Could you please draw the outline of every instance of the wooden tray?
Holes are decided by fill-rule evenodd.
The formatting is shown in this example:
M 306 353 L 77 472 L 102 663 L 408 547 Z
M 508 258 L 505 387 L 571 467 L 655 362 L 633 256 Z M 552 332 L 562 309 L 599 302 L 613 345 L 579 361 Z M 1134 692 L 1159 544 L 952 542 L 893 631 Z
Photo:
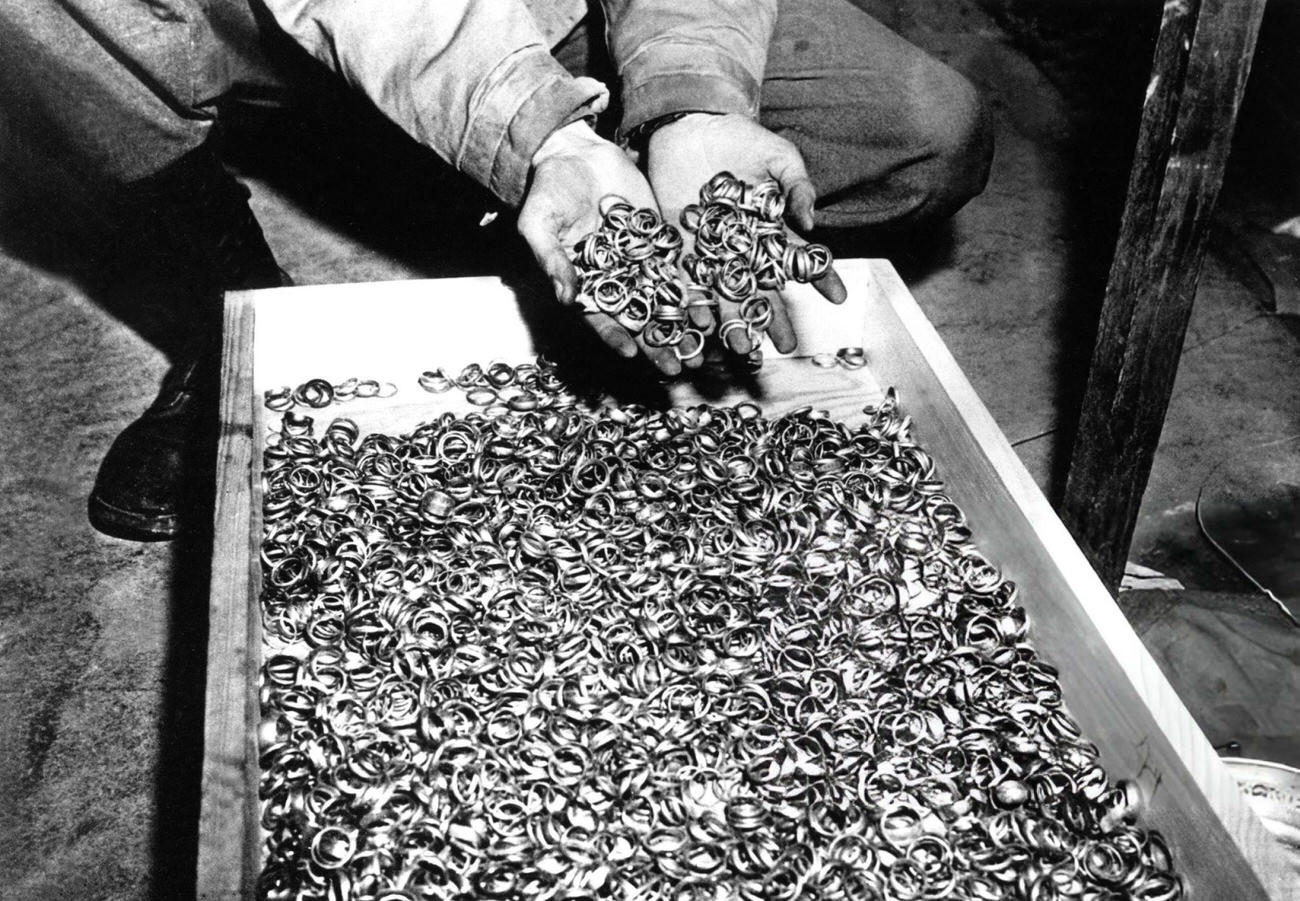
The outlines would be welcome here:
M 1164 833 L 1195 900 L 1297 898 L 1297 889 L 1280 850 L 1247 805 L 1236 783 L 1141 644 L 890 265 L 875 259 L 837 262 L 851 298 L 835 308 L 807 290 L 791 311 L 802 344 L 795 357 L 770 356 L 760 373 L 746 384 L 681 385 L 670 390 L 672 403 L 756 401 L 770 414 L 810 404 L 850 420 L 887 385 L 896 387 L 919 441 L 936 460 L 949 492 L 967 514 L 980 549 L 1017 583 L 1031 619 L 1031 641 L 1059 671 L 1068 709 L 1098 748 L 1110 777 L 1137 779 L 1148 801 L 1143 823 Z M 199 899 L 249 898 L 260 867 L 255 730 L 258 719 L 256 683 L 261 644 L 258 616 L 261 448 L 268 423 L 261 392 L 318 376 L 336 382 L 352 376 L 393 382 L 400 389 L 393 398 L 357 400 L 316 412 L 321 425 L 337 414 L 354 418 L 364 430 L 407 431 L 457 402 L 451 395 L 428 395 L 415 382 L 421 371 L 441 366 L 454 374 L 465 362 L 524 361 L 539 347 L 586 337 L 583 329 L 494 279 L 453 279 L 279 289 L 234 293 L 227 300 L 207 685 L 207 713 L 197 890 Z M 848 344 L 864 345 L 870 365 L 859 371 L 815 367 L 807 357 Z M 662 386 L 629 370 L 610 380 L 653 395 Z

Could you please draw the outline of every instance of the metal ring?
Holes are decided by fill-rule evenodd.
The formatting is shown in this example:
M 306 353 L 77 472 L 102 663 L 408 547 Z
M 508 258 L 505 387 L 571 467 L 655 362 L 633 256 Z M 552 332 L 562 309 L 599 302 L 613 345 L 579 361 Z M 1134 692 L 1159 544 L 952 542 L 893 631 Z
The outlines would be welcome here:
M 719 340 L 726 344 L 728 336 L 732 331 L 739 330 L 744 330 L 748 336 L 749 325 L 741 319 L 736 318 L 723 321 L 719 328 L 717 333 Z
M 293 388 L 287 386 L 264 391 L 264 403 L 267 408 L 276 412 L 282 412 L 292 408 L 295 403 Z
M 440 369 L 422 371 L 418 379 L 418 383 L 423 389 L 432 393 L 445 393 L 455 386 L 453 380 L 445 374 L 444 370 Z
M 699 329 L 688 328 L 683 330 L 673 351 L 681 362 L 697 358 L 702 355 L 705 343 L 705 336 Z

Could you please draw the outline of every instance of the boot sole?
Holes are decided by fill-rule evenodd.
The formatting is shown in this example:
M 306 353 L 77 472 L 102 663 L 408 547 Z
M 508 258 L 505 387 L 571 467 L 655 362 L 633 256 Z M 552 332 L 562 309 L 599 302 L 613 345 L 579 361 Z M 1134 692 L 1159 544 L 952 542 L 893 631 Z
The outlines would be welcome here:
M 180 532 L 180 517 L 176 514 L 165 514 L 150 516 L 116 507 L 93 495 L 88 501 L 88 519 L 95 529 L 112 537 L 135 541 L 165 541 L 177 537 Z

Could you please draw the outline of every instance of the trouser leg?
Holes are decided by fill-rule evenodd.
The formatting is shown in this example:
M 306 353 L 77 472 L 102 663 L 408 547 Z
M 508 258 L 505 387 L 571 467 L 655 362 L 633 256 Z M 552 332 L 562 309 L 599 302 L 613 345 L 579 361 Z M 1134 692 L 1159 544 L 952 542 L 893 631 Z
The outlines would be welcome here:
M 206 61 L 215 50 L 211 34 L 197 8 L 191 18 L 179 0 L 174 11 L 163 10 L 160 5 L 125 0 L 115 3 L 33 1 L 0 3 L 0 31 L 5 39 L 4 65 L 0 69 L 0 92 L 12 127 L 24 130 L 56 158 L 51 161 L 92 178 L 124 185 L 154 173 L 205 142 L 213 124 L 213 110 L 203 107 L 212 92 L 211 67 Z
M 885 27 L 848 0 L 782 0 L 769 54 L 762 94 L 761 122 L 798 145 L 818 193 L 817 222 L 824 227 L 908 225 L 949 216 L 984 188 L 992 153 L 991 127 L 985 110 L 974 88 L 963 77 Z
M 153 174 L 130 184 L 131 201 L 152 219 L 152 230 L 162 233 L 179 254 L 173 258 L 173 271 L 178 273 L 173 297 L 185 306 L 185 329 L 176 365 L 164 380 L 156 400 L 145 413 L 117 436 L 101 463 L 87 506 L 91 523 L 106 534 L 133 539 L 164 539 L 201 527 L 208 520 L 217 417 L 217 371 L 223 290 L 281 286 L 282 274 L 249 207 L 247 189 L 226 173 L 209 140 Z
M 81 0 L 0 2 L 0 32 L 5 58 L 0 70 L 0 101 L 13 127 L 22 129 L 26 143 L 104 202 L 109 241 L 118 253 L 116 271 L 127 277 L 135 266 L 168 272 L 167 293 L 185 326 L 177 362 L 152 406 L 116 438 L 101 464 L 87 505 L 91 522 L 102 531 L 125 538 L 168 538 L 207 520 L 216 419 L 216 352 L 223 290 L 279 285 L 282 276 L 248 204 L 248 191 L 223 168 L 214 140 L 216 102 L 225 95 L 234 67 L 196 0 L 119 0 L 109 3 Z
M 120 0 L 111 4 L 89 0 L 36 0 L 0 3 L 0 29 L 6 49 L 0 72 L 0 103 L 12 128 L 22 131 L 26 146 L 37 148 L 43 163 L 66 173 L 109 206 L 105 215 L 121 234 L 123 251 L 156 249 L 177 256 L 195 280 L 217 291 L 269 281 L 270 252 L 247 205 L 248 192 L 222 168 L 215 141 L 216 109 L 237 76 L 249 69 L 247 52 L 226 46 L 231 36 L 216 33 L 256 28 L 252 19 L 210 18 L 197 0 Z M 255 34 L 238 43 L 257 45 Z

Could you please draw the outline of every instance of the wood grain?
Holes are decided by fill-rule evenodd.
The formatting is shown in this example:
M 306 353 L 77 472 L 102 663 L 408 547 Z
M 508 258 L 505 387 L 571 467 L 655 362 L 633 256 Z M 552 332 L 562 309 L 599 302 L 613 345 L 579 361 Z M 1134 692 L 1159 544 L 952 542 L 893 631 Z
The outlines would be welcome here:
M 255 763 L 255 694 L 249 693 L 253 678 L 249 652 L 258 646 L 250 637 L 250 613 L 255 607 L 259 578 L 253 544 L 260 537 L 260 517 L 253 502 L 253 475 L 256 464 L 252 427 L 254 304 L 250 294 L 232 294 L 227 297 L 222 356 L 222 385 L 209 624 L 205 734 L 196 895 L 202 901 L 220 901 L 250 897 L 248 875 L 257 864 L 258 849 L 248 830 L 256 815 L 256 778 L 249 766 Z
M 809 404 L 850 420 L 887 385 L 896 385 L 919 440 L 936 459 L 954 497 L 969 514 L 979 546 L 1019 584 L 1032 620 L 1034 642 L 1047 660 L 1060 668 L 1068 706 L 1101 749 L 1112 778 L 1138 778 L 1151 800 L 1147 823 L 1164 831 L 1192 884 L 1192 899 L 1289 898 L 1283 859 L 1217 758 L 888 262 L 849 260 L 837 265 L 851 293 L 845 308 L 834 309 L 813 298 L 795 308 L 804 354 L 836 349 L 854 334 L 868 350 L 869 367 L 855 372 L 815 367 L 805 356 L 769 360 L 754 383 L 702 394 L 698 386 L 676 385 L 669 393 L 672 404 L 727 403 L 758 397 L 769 415 Z M 245 336 L 257 311 L 256 341 L 239 337 L 239 349 L 228 348 L 228 390 L 244 394 L 226 398 L 223 445 L 225 506 L 217 521 L 220 552 L 232 559 L 214 561 L 214 580 L 212 645 L 209 656 L 209 746 L 205 772 L 199 897 L 236 898 L 256 874 L 255 754 L 250 743 L 256 723 L 252 677 L 258 655 L 255 543 L 260 535 L 256 443 L 267 427 L 259 390 L 332 372 L 357 375 L 349 348 L 360 342 L 383 341 L 398 322 L 407 336 L 400 352 L 362 351 L 404 383 L 397 397 L 321 411 L 351 416 L 366 430 L 403 432 L 459 402 L 450 395 L 426 395 L 413 383 L 419 372 L 481 340 L 456 333 L 488 331 L 497 358 L 517 361 L 535 349 L 512 296 L 494 279 L 458 280 L 452 299 L 432 283 L 254 292 L 232 298 L 231 329 Z M 308 341 L 293 319 L 323 296 L 338 307 L 312 324 Z M 254 359 L 268 361 L 249 374 L 247 353 L 254 344 Z
M 1062 514 L 1107 585 L 1113 589 L 1119 584 L 1170 399 L 1211 222 L 1266 0 L 1192 0 L 1166 3 L 1116 250 L 1109 278 L 1065 490 Z

